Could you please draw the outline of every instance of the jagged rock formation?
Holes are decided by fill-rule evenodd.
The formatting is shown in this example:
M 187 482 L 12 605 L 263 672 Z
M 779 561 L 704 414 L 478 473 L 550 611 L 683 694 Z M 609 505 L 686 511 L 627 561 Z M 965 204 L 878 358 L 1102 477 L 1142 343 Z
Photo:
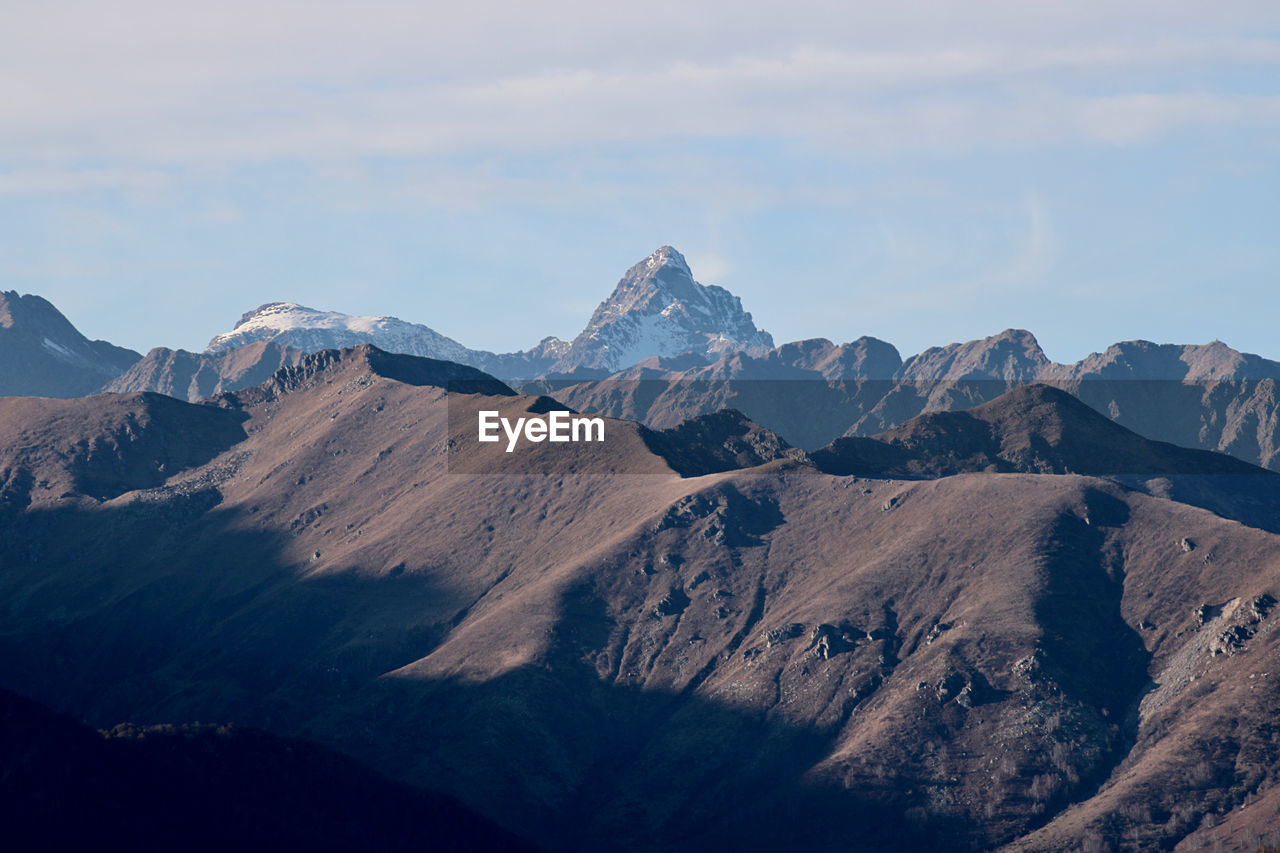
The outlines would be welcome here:
M 48 301 L 38 296 L 23 295 L 10 291 L 0 294 L 0 396 L 76 397 L 96 392 L 105 383 L 118 376 L 141 357 L 138 353 L 105 342 L 88 340 Z
M 906 382 L 936 382 L 946 380 L 991 380 L 1020 384 L 1038 380 L 1051 363 L 1032 334 L 1024 330 L 1009 329 L 997 335 L 983 339 L 931 348 L 906 360 L 893 378 Z
M 206 351 L 216 353 L 257 341 L 272 341 L 308 352 L 372 343 L 385 351 L 454 361 L 474 366 L 501 378 L 532 378 L 543 374 L 591 370 L 613 372 L 650 357 L 667 357 L 693 353 L 702 363 L 728 352 L 760 353 L 773 346 L 768 333 L 757 330 L 738 298 L 718 286 L 696 283 L 682 254 L 665 245 L 631 268 L 618 283 L 612 295 L 598 306 L 584 330 L 570 343 L 550 336 L 528 351 L 500 354 L 470 349 L 424 326 L 389 317 L 355 317 L 335 312 L 323 312 L 290 303 L 269 303 L 243 315 L 232 331 L 213 337 Z
M 931 348 L 903 361 L 893 345 L 866 336 L 840 346 L 819 338 L 776 346 L 728 291 L 695 282 L 681 254 L 664 246 L 630 269 L 573 342 L 547 337 L 531 350 L 501 354 L 472 350 L 424 326 L 388 317 L 357 317 L 305 308 L 292 303 L 270 303 L 244 316 L 232 332 L 215 337 L 206 354 L 158 349 L 113 379 L 137 355 L 100 342 L 89 344 L 42 299 L 15 313 L 16 295 L 5 296 L 10 326 L 19 314 L 54 316 L 44 324 L 75 345 L 26 336 L 0 393 L 72 395 L 97 391 L 157 391 L 192 401 L 259 383 L 276 367 L 297 362 L 298 353 L 371 341 L 386 350 L 466 363 L 499 378 L 523 381 L 530 394 L 550 394 L 579 411 L 638 420 L 658 430 L 725 408 L 735 408 L 796 447 L 814 450 L 841 436 L 873 436 L 926 412 L 961 410 L 986 402 L 1018 385 L 1041 381 L 1069 391 L 1118 423 L 1150 438 L 1229 454 L 1280 471 L 1280 363 L 1236 351 L 1221 342 L 1187 346 L 1134 341 L 1119 343 L 1071 365 L 1051 363 L 1030 331 L 1011 329 L 983 339 Z M 78 376 L 69 386 L 64 380 L 28 382 L 26 377 L 51 376 L 50 359 Z M 115 365 L 86 370 L 96 354 L 114 353 Z M 32 351 L 44 361 L 44 369 L 29 367 Z M 0 357 L 7 336 L 0 325 Z
M 1241 353 L 1217 340 L 1205 345 L 1156 344 L 1148 341 L 1137 340 L 1114 344 L 1102 353 L 1094 353 L 1074 365 L 1054 365 L 1041 372 L 1036 378 L 1043 380 L 1062 381 L 1087 379 L 1106 380 L 1168 380 L 1206 383 L 1225 380 L 1232 381 L 1273 379 L 1280 378 L 1280 363 L 1251 354 Z
M 551 372 L 568 372 L 582 367 L 612 372 L 629 367 L 646 358 L 691 353 L 709 360 L 722 353 L 742 352 L 759 355 L 773 346 L 771 336 L 755 327 L 750 314 L 742 309 L 740 298 L 715 285 L 703 285 L 695 281 L 684 257 L 671 246 L 663 246 L 628 270 L 609 297 L 597 307 L 588 324 L 551 368 Z
M 372 376 L 415 387 L 427 387 L 464 394 L 483 394 L 493 396 L 513 396 L 514 392 L 508 386 L 476 368 L 454 362 L 386 352 L 370 344 L 361 345 L 341 350 L 323 350 L 304 356 L 295 364 L 282 367 L 259 386 L 219 396 L 211 401 L 215 405 L 240 407 L 259 404 L 303 389 L 329 385 L 338 377 L 354 373 L 360 376 Z
M 292 303 L 269 303 L 243 315 L 232 331 L 213 337 L 206 351 L 214 354 L 257 341 L 271 341 L 307 352 L 372 343 L 385 351 L 454 361 L 474 366 L 501 378 L 532 378 L 543 374 L 591 370 L 613 372 L 649 357 L 694 353 L 704 362 L 726 352 L 760 353 L 773 346 L 768 333 L 757 330 L 738 298 L 718 286 L 696 283 L 682 255 L 667 245 L 632 267 L 620 281 L 611 296 L 598 306 L 585 329 L 570 343 L 550 336 L 528 351 L 501 354 L 472 350 L 422 324 L 408 323 L 393 317 L 362 317 L 319 311 Z

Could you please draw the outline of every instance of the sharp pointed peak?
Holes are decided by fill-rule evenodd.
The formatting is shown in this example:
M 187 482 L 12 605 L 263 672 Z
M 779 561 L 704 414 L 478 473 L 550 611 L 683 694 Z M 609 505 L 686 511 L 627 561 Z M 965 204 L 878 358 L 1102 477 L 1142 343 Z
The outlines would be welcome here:
M 687 261 L 683 254 L 670 245 L 663 245 L 650 254 L 644 261 L 651 269 L 660 266 L 676 266 L 688 271 Z

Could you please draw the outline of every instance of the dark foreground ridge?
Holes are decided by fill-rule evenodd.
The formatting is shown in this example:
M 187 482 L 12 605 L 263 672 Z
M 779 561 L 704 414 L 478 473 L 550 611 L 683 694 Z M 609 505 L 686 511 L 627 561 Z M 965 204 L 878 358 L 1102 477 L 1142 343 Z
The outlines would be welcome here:
M 0 842 L 11 851 L 59 850 L 208 851 L 248 850 L 371 851 L 514 851 L 535 849 L 446 795 L 424 792 L 390 780 L 333 751 L 313 743 L 249 729 L 212 725 L 120 726 L 103 733 L 0 688 Z
M 642 433 L 646 445 L 655 453 L 663 457 L 681 476 L 697 476 L 754 467 L 780 459 L 803 460 L 803 452 L 793 449 L 774 433 L 757 425 L 737 411 L 726 409 L 712 414 L 692 418 L 675 427 L 660 431 L 646 430 Z

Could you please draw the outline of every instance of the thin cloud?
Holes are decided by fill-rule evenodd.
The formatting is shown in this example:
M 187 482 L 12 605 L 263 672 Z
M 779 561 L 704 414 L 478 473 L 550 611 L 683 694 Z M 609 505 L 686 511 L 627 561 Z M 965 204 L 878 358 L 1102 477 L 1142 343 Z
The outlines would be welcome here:
M 98 190 L 123 190 L 139 194 L 154 194 L 168 189 L 172 183 L 172 176 L 160 171 L 134 168 L 75 168 L 47 169 L 23 169 L 6 173 L 0 172 L 0 195 L 34 195 L 65 194 Z
M 1197 126 L 1270 126 L 1278 121 L 1273 92 L 1237 92 L 1230 71 L 1280 66 L 1280 40 L 1254 37 L 1280 23 L 1274 4 L 1243 3 L 1209 10 L 1198 3 L 1043 3 L 1030 16 L 1019 3 L 935 3 L 873 4 L 799 3 L 783 17 L 768 3 L 653 4 L 612 9 L 575 3 L 489 3 L 445 12 L 400 2 L 246 4 L 233 2 L 192 8 L 163 3 L 16 4 L 0 37 L 0 103 L 0 161 L 32 169 L 95 161 L 132 167 L 436 157 L 478 150 L 499 153 L 599 145 L 643 145 L 672 140 L 764 138 L 864 153 L 906 149 L 933 152 L 1070 142 L 1132 143 Z

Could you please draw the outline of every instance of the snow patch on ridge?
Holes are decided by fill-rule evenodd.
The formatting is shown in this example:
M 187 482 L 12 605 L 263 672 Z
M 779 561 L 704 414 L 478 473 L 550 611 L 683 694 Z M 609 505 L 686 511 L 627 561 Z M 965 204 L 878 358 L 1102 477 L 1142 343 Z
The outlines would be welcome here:
M 475 352 L 421 324 L 409 323 L 390 316 L 356 316 L 330 311 L 321 311 L 290 302 L 275 302 L 266 304 L 243 316 L 232 331 L 215 336 L 208 344 L 206 352 L 215 353 L 258 341 L 272 341 L 309 351 L 371 343 L 386 351 L 468 363 L 476 356 Z
M 68 361 L 86 361 L 83 357 L 75 353 L 66 347 L 61 345 L 47 337 L 42 338 L 42 346 L 56 356 Z

